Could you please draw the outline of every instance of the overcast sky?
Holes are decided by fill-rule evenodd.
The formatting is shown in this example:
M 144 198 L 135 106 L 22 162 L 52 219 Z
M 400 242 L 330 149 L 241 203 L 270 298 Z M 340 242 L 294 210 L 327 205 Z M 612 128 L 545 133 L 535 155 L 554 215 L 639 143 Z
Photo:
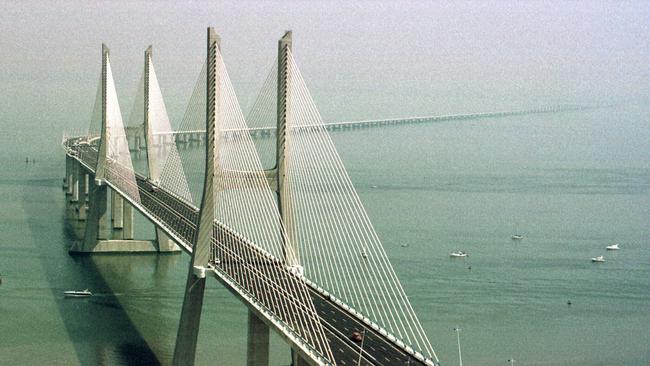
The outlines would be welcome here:
M 47 136 L 54 136 L 70 126 L 87 124 L 99 75 L 101 42 L 109 45 L 123 113 L 129 109 L 142 69 L 144 48 L 153 43 L 154 61 L 171 117 L 177 119 L 181 115 L 204 58 L 206 26 L 214 26 L 221 35 L 224 56 L 238 94 L 245 105 L 254 96 L 276 54 L 277 40 L 287 28 L 294 30 L 294 53 L 304 76 L 326 120 L 379 118 L 512 108 L 545 103 L 644 100 L 650 95 L 650 2 L 439 2 L 397 1 L 257 2 L 227 1 L 195 2 L 26 2 L 0 2 L 0 126 L 5 137 L 27 138 L 19 132 L 48 124 Z

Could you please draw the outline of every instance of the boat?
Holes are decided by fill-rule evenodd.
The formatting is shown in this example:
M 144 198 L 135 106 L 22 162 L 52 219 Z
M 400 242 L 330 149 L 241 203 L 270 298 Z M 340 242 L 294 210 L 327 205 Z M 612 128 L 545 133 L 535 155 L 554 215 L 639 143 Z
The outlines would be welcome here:
M 92 292 L 91 292 L 87 289 L 81 291 L 75 290 L 64 291 L 64 296 L 67 297 L 88 297 L 92 296 Z
M 601 255 L 596 257 L 591 258 L 591 261 L 594 262 L 605 262 L 604 256 Z
M 607 250 L 619 250 L 620 248 L 618 243 L 614 244 L 613 244 L 606 247 Z
M 455 252 L 450 253 L 450 257 L 466 257 L 469 255 L 466 252 L 462 251 L 453 251 Z
M 515 224 L 514 229 L 514 234 L 510 236 L 512 240 L 521 240 L 525 237 L 524 236 L 523 234 L 519 232 L 518 225 L 519 224 Z

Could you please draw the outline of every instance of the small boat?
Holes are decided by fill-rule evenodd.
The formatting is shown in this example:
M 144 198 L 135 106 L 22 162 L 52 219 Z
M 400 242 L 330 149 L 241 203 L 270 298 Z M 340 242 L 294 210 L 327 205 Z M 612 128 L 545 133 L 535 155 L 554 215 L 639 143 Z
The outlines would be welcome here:
M 518 226 L 520 225 L 516 224 L 515 223 L 514 230 L 514 234 L 510 236 L 512 240 L 522 240 L 524 237 L 523 233 L 520 233 Z
M 618 243 L 614 244 L 613 244 L 606 247 L 607 250 L 619 250 L 620 248 Z
M 455 252 L 450 253 L 450 257 L 466 257 L 469 255 L 466 252 L 462 251 L 453 251 Z
M 92 296 L 92 292 L 91 292 L 87 289 L 86 289 L 82 291 L 74 290 L 64 291 L 64 296 L 67 297 L 88 297 Z
M 596 257 L 591 258 L 591 261 L 594 262 L 605 262 L 604 256 L 601 255 Z

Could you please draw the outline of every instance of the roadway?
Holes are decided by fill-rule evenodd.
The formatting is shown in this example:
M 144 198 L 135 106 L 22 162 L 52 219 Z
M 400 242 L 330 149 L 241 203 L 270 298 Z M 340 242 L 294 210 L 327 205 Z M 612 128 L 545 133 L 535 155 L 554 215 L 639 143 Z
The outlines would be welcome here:
M 277 315 L 301 337 L 309 342 L 311 325 L 292 317 L 283 310 L 305 307 L 301 299 L 300 284 L 306 283 L 286 268 L 278 259 L 273 258 L 222 224 L 216 222 L 214 228 L 212 257 L 220 259 L 212 264 L 217 276 L 226 276 L 237 284 L 272 313 Z M 367 325 L 354 315 L 325 296 L 307 282 L 308 293 L 322 325 L 328 342 L 337 365 L 425 365 L 425 363 L 409 354 L 392 341 Z M 158 221 L 157 225 L 163 226 L 185 242 L 181 246 L 188 250 L 194 242 L 199 220 L 199 209 L 162 187 L 157 187 L 145 177 L 136 173 L 136 182 L 142 207 L 147 213 Z M 97 160 L 97 149 L 89 145 L 75 145 L 74 157 L 84 162 L 88 166 L 93 166 Z M 119 169 L 112 169 L 107 177 L 129 181 Z M 364 336 L 362 341 L 354 341 L 352 336 L 355 331 Z M 285 295 L 273 298 L 269 295 L 275 293 L 279 293 Z

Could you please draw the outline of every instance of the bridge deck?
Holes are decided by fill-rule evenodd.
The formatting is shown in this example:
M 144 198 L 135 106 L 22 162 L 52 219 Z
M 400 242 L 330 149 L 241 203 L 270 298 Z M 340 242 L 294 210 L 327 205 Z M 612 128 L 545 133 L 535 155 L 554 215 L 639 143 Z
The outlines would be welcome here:
M 324 329 L 326 337 L 337 365 L 423 365 L 428 364 L 408 353 L 394 342 L 333 301 L 307 282 L 308 291 Z M 215 222 L 213 241 L 213 256 L 220 259 L 212 265 L 216 276 L 227 287 L 233 280 L 239 284 L 246 283 L 244 290 L 254 298 L 261 299 L 274 291 L 284 292 L 288 295 L 286 301 L 300 301 L 292 298 L 296 291 L 291 285 L 296 275 L 287 270 L 272 272 L 271 267 L 285 267 L 282 263 L 270 257 L 223 225 Z M 182 240 L 181 246 L 190 254 L 197 230 L 199 215 L 199 209 L 161 187 L 154 190 L 152 183 L 143 176 L 136 173 L 136 181 L 141 203 L 133 205 L 146 216 L 155 218 L 154 223 L 171 235 Z M 68 154 L 83 163 L 93 174 L 97 159 L 97 150 L 89 145 L 68 145 L 75 152 Z M 362 342 L 356 342 L 350 339 L 354 331 L 364 335 Z M 279 312 L 266 302 L 268 309 L 275 314 Z M 307 327 L 308 325 L 292 324 L 297 327 Z M 272 281 L 264 280 L 264 276 L 270 276 Z M 234 292 L 243 290 L 228 288 Z M 277 289 L 279 283 L 283 288 Z

